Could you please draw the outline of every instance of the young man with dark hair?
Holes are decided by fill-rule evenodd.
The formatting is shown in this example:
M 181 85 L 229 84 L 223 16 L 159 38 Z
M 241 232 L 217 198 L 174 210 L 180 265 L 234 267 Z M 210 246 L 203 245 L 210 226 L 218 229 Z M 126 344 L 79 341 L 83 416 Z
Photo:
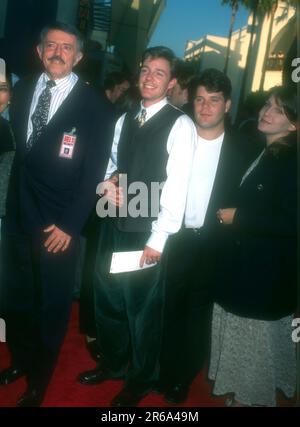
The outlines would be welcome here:
M 7 341 L 11 354 L 12 366 L 0 373 L 0 384 L 6 385 L 25 375 L 28 388 L 18 401 L 18 406 L 39 406 L 42 402 L 55 365 L 66 330 L 71 309 L 76 267 L 78 238 L 96 202 L 95 191 L 97 184 L 103 179 L 110 150 L 111 117 L 103 101 L 71 71 L 82 58 L 82 39 L 76 28 L 66 24 L 55 23 L 42 31 L 37 51 L 45 71 L 37 78 L 24 79 L 16 84 L 11 105 L 11 120 L 16 142 L 16 154 L 12 170 L 7 202 L 7 211 L 2 230 L 3 247 L 2 256 L 3 273 L 1 279 L 1 313 L 7 325 Z
M 174 76 L 176 58 L 170 49 L 163 47 L 155 47 L 147 50 L 144 55 L 139 77 L 139 88 L 142 100 L 138 109 L 121 117 L 116 125 L 110 164 L 108 169 L 114 174 L 113 182 L 118 181 L 122 174 L 127 176 L 128 186 L 141 182 L 150 196 L 153 183 L 164 184 L 162 191 L 154 197 L 149 197 L 148 211 L 146 215 L 133 216 L 130 211 L 126 217 L 110 218 L 106 219 L 101 230 L 95 276 L 97 337 L 102 355 L 102 363 L 93 370 L 85 372 L 78 377 L 81 384 L 98 384 L 108 379 L 121 377 L 125 379 L 125 385 L 121 392 L 113 399 L 112 406 L 135 406 L 151 389 L 158 376 L 158 361 L 162 324 L 163 286 L 162 282 L 163 252 L 168 236 L 175 233 L 180 229 L 184 213 L 188 184 L 197 137 L 196 130 L 192 121 L 185 115 L 167 102 L 167 93 L 176 83 Z M 140 267 L 157 263 L 150 268 L 119 274 L 109 274 L 113 252 L 134 251 L 141 250 Z M 127 199 L 119 188 L 120 200 L 112 200 L 114 204 L 130 206 L 135 196 L 129 194 Z M 155 206 L 159 207 L 159 212 L 155 212 Z
M 201 75 L 196 78 L 193 82 L 193 88 L 192 97 L 194 101 L 200 85 L 205 88 L 207 92 L 213 93 L 214 92 L 221 92 L 225 102 L 230 101 L 229 107 L 231 106 L 231 99 L 232 87 L 231 82 L 227 76 L 223 73 L 218 70 L 213 68 L 209 68 L 202 72 Z M 229 111 L 230 108 L 225 108 L 225 114 Z
M 178 234 L 170 238 L 167 253 L 167 268 L 164 321 L 164 329 L 160 362 L 160 380 L 158 385 L 159 391 L 163 392 L 168 403 L 180 404 L 186 400 L 191 383 L 199 371 L 204 367 L 208 354 L 212 305 L 210 295 L 210 268 L 217 268 L 213 263 L 213 254 L 210 245 L 217 239 L 221 241 L 222 233 L 216 213 L 221 206 L 231 206 L 232 197 L 240 182 L 243 169 L 242 157 L 232 137 L 225 129 L 224 122 L 231 105 L 231 83 L 227 76 L 215 69 L 207 69 L 194 81 L 194 117 L 198 135 L 198 139 L 189 186 L 185 213 L 184 226 Z

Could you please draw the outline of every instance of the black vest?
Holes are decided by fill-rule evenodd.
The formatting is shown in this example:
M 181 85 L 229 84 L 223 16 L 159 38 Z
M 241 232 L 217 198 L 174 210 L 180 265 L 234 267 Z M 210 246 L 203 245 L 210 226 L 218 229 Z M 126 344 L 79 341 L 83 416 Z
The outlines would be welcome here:
M 130 205 L 134 204 L 135 206 L 140 207 L 135 197 L 141 193 L 138 189 L 134 194 L 128 194 L 127 204 L 127 217 L 118 217 L 118 228 L 123 231 L 130 232 L 146 232 L 151 231 L 151 224 L 157 217 L 159 204 L 160 192 L 156 196 L 151 196 L 152 182 L 157 188 L 159 183 L 164 183 L 167 177 L 166 168 L 168 159 L 167 144 L 168 138 L 172 128 L 176 121 L 183 113 L 179 110 L 167 104 L 140 128 L 136 119 L 137 111 L 127 113 L 122 129 L 118 147 L 118 173 L 127 175 L 127 191 L 132 183 L 141 182 L 147 190 L 148 196 L 146 201 L 144 197 L 143 206 L 148 209 L 143 209 L 142 216 L 132 217 L 131 212 Z

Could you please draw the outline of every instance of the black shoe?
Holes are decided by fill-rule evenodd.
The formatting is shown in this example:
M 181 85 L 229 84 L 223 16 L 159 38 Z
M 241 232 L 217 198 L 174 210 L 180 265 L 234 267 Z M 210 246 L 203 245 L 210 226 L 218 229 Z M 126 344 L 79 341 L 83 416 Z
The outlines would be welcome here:
M 166 402 L 172 404 L 178 404 L 182 403 L 187 399 L 189 391 L 189 384 L 180 384 L 180 383 L 172 386 L 167 389 L 164 396 Z
M 27 389 L 25 393 L 18 399 L 17 404 L 18 407 L 37 407 L 41 406 L 44 396 L 44 394 L 37 391 L 37 389 Z
M 126 386 L 120 391 L 122 392 L 118 393 L 112 401 L 110 406 L 113 407 L 133 407 L 137 406 L 140 401 L 148 394 L 148 391 L 142 390 L 140 389 L 142 388 L 136 388 L 132 386 Z
M 10 367 L 0 372 L 0 385 L 7 385 L 17 380 L 25 375 L 23 371 L 13 366 Z
M 107 380 L 111 379 L 111 377 L 109 374 L 108 370 L 103 368 L 99 366 L 98 365 L 95 369 L 83 372 L 84 373 L 79 374 L 78 378 L 77 378 L 79 383 L 86 385 L 94 385 L 99 384 Z

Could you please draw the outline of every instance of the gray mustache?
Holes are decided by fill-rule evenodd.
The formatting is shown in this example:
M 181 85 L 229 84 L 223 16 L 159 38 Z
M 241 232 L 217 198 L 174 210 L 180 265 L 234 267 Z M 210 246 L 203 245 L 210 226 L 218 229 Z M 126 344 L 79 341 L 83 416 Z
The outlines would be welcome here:
M 50 61 L 55 61 L 53 60 L 58 61 L 61 63 L 65 65 L 65 64 L 64 60 L 60 57 L 55 55 L 48 59 Z

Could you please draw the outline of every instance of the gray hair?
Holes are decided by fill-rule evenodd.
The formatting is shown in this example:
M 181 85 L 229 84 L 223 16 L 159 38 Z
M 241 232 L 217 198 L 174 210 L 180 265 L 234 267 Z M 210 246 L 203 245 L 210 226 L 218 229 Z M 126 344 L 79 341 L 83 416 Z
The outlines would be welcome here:
M 57 30 L 70 34 L 76 37 L 77 47 L 78 53 L 82 53 L 83 52 L 84 44 L 84 40 L 82 35 L 78 29 L 74 26 L 70 24 L 59 22 L 55 22 L 54 24 L 48 25 L 43 28 L 40 34 L 40 45 L 43 45 L 45 39 L 47 35 L 50 31 Z

